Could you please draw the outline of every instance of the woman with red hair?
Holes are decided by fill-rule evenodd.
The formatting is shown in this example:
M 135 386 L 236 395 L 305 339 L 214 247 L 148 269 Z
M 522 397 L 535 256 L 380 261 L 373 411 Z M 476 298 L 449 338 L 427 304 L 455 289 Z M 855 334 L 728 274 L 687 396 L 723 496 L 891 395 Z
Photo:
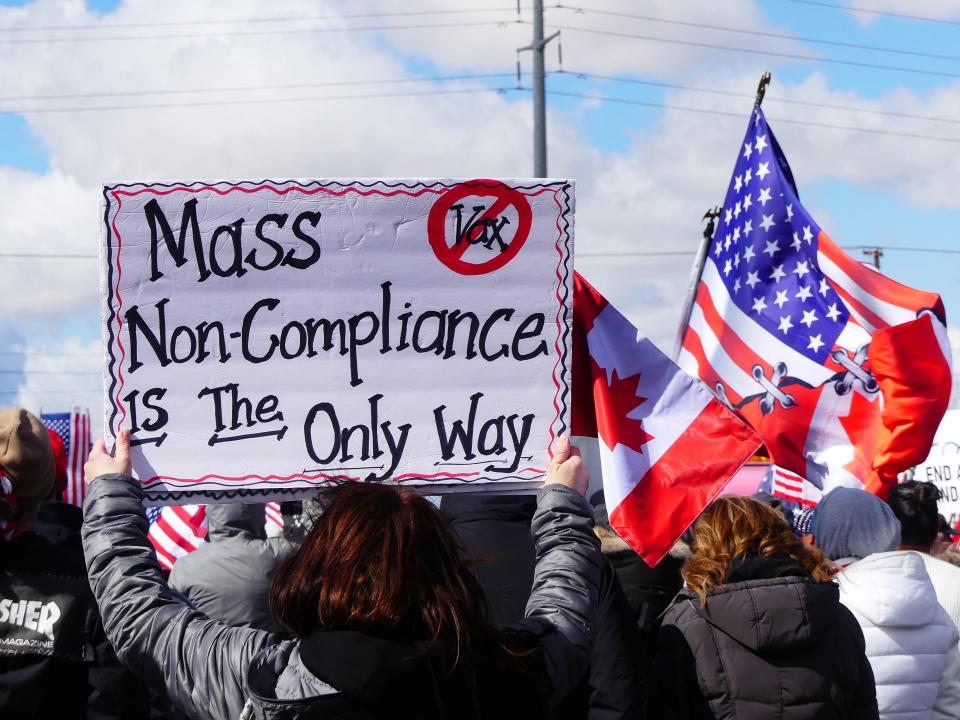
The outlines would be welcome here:
M 129 475 L 129 432 L 121 432 L 113 458 L 98 441 L 84 470 L 89 485 L 85 507 L 84 546 L 92 588 L 100 605 L 105 628 L 121 659 L 143 678 L 162 680 L 172 701 L 193 718 L 375 718 L 528 719 L 546 717 L 548 706 L 574 687 L 587 669 L 601 560 L 588 503 L 584 499 L 588 476 L 577 451 L 564 437 L 558 441 L 532 524 L 538 562 L 525 620 L 501 632 L 489 623 L 485 598 L 449 524 L 431 503 L 412 489 L 352 482 L 328 490 L 328 505 L 299 550 L 278 568 L 269 596 L 273 613 L 285 636 L 220 624 L 189 608 L 169 591 L 149 545 L 139 483 Z

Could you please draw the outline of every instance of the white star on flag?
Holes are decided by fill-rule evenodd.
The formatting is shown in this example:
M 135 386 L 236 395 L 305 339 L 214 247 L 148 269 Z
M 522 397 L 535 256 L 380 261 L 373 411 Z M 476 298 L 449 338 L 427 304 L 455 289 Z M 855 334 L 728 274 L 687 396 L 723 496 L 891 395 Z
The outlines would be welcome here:
M 758 163 L 757 176 L 760 180 L 764 179 L 766 175 L 770 173 L 769 166 L 769 162 L 761 162 L 763 163 Z
M 786 335 L 789 330 L 793 327 L 793 323 L 792 323 L 789 315 L 785 317 L 780 317 L 780 322 L 778 328 L 780 330 Z
M 803 316 L 800 322 L 810 328 L 817 319 L 816 314 L 814 310 L 806 311 L 808 310 L 803 310 Z
M 779 243 L 775 239 L 771 241 L 765 241 L 766 247 L 763 251 L 764 254 L 768 254 L 772 258 L 780 249 Z
M 782 268 L 783 268 L 783 264 L 773 267 L 769 277 L 779 283 L 782 278 L 785 277 L 785 273 Z
M 753 307 L 752 309 L 759 314 L 767 307 L 764 297 L 760 296 L 754 299 Z
M 765 207 L 766 203 L 771 200 L 771 192 L 769 188 L 763 188 L 760 193 L 758 197 L 758 202 Z
M 778 307 L 782 309 L 783 305 L 789 302 L 787 295 L 788 295 L 787 289 L 782 291 L 776 291 L 776 298 L 774 302 Z
M 819 349 L 824 343 L 821 338 L 822 338 L 822 334 L 818 334 L 815 336 L 810 336 L 810 340 L 808 345 L 808 349 L 811 349 L 815 352 L 819 350 Z
M 760 227 L 769 232 L 769 228 L 774 225 L 773 218 L 773 214 L 768 215 L 764 214 Z

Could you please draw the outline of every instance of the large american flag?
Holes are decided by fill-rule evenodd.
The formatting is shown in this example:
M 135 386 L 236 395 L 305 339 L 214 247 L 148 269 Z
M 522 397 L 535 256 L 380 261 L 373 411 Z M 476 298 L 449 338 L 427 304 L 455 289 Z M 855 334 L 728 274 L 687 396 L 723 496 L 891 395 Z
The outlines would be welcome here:
M 950 396 L 951 374 L 943 305 L 938 295 L 906 287 L 853 259 L 838 247 L 801 205 L 791 169 L 760 108 L 751 117 L 703 269 L 677 363 L 706 382 L 722 401 L 739 412 L 762 436 L 775 467 L 773 490 L 783 498 L 811 505 L 835 485 L 863 487 L 882 494 L 896 479 L 896 474 L 924 459 Z
M 85 486 L 83 478 L 83 467 L 89 455 L 92 446 L 90 416 L 89 411 L 74 407 L 70 412 L 58 413 L 45 413 L 41 415 L 41 420 L 44 425 L 58 434 L 64 443 L 67 457 L 66 477 L 66 485 L 63 501 L 78 506 L 82 506 L 85 493 Z

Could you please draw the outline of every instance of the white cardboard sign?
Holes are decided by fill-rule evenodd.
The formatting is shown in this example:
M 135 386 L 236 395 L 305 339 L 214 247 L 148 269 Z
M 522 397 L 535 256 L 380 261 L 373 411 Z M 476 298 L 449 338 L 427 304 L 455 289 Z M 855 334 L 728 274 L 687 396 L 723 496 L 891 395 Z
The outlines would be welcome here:
M 574 183 L 566 180 L 316 180 L 312 181 L 122 184 L 104 186 L 101 278 L 105 365 L 105 426 L 114 434 L 122 427 L 134 428 L 133 466 L 150 504 L 181 503 L 199 497 L 219 501 L 293 497 L 334 479 L 415 484 L 432 493 L 466 489 L 505 490 L 533 487 L 544 476 L 551 439 L 568 431 Z
M 943 496 L 938 504 L 939 510 L 947 519 L 952 527 L 956 528 L 960 522 L 960 410 L 947 410 L 937 432 L 929 454 L 925 461 L 913 469 L 912 479 L 935 483 Z

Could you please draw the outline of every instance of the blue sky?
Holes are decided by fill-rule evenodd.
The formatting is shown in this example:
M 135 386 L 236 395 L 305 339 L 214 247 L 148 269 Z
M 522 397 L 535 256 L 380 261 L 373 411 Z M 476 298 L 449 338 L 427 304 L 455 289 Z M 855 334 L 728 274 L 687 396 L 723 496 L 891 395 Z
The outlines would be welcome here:
M 829 164 L 843 165 L 844 157 L 820 158 L 814 168 L 789 129 L 771 121 L 796 172 L 801 198 L 841 246 L 877 245 L 955 249 L 955 228 L 960 226 L 958 203 L 936 202 L 919 205 L 906 192 L 847 170 L 833 172 Z M 911 91 L 922 101 L 959 83 L 956 78 L 817 62 L 777 60 L 717 51 L 698 54 L 700 65 L 677 72 L 636 72 L 625 57 L 622 69 L 608 72 L 623 78 L 699 86 L 710 85 L 713 75 L 755 78 L 767 67 L 775 68 L 770 100 L 819 73 L 833 93 L 848 92 L 860 100 L 883 99 L 898 91 Z M 663 170 L 651 160 L 673 117 L 660 109 L 553 96 L 549 99 L 551 165 L 576 173 L 580 168 L 557 138 L 576 134 L 594 156 L 578 190 L 584 197 L 593 191 L 588 182 L 605 165 L 637 158 L 651 162 L 652 174 Z M 844 11 L 780 0 L 759 0 L 756 21 L 772 32 L 867 45 L 886 46 L 957 57 L 956 26 L 879 17 L 866 26 Z M 77 168 L 73 143 L 95 143 L 94 134 L 83 135 L 90 116 L 77 115 L 77 128 L 66 125 L 53 131 L 42 115 L 32 121 L 23 115 L 0 113 L 0 170 L 17 169 L 45 178 L 62 171 L 88 189 L 123 164 L 91 169 L 89 178 Z M 751 100 L 691 95 L 686 96 L 682 103 L 744 113 L 742 119 L 703 115 L 696 120 L 713 133 L 715 151 L 726 171 L 711 171 L 709 184 L 688 169 L 690 183 L 664 184 L 666 193 L 694 192 L 693 207 L 704 208 L 722 201 L 738 149 Z M 882 259 L 883 271 L 901 282 L 942 294 L 952 326 L 960 320 L 960 270 L 954 256 L 889 250 Z M 88 346 L 99 337 L 98 308 L 88 303 L 39 325 L 0 321 L 0 353 L 22 345 L 28 332 L 45 347 Z M 399 46 L 385 36 L 366 40 L 394 61 L 393 72 L 429 76 L 481 71 L 426 47 Z M 960 61 L 800 43 L 795 52 L 824 58 L 900 66 L 960 75 Z M 652 103 L 675 102 L 676 91 L 630 83 L 578 79 L 574 76 L 551 74 L 549 88 L 574 93 L 593 93 Z M 609 279 L 610 292 L 629 311 L 656 303 L 663 294 L 651 283 L 641 288 Z M 670 35 L 740 47 L 756 47 L 759 39 L 741 34 L 669 27 Z M 564 33 L 564 69 L 569 72 L 592 67 L 590 57 L 573 33 Z M 905 138 L 896 145 L 904 157 L 935 148 L 948 163 L 960 146 Z M 581 24 L 619 29 L 624 32 L 666 32 L 665 28 L 628 20 L 620 21 L 587 16 Z M 958 124 L 917 122 L 909 125 L 913 132 L 960 138 Z M 199 77 L 167 77 L 159 66 L 156 75 L 142 80 L 149 87 L 201 85 Z M 818 119 L 818 110 L 767 103 L 767 116 Z M 675 306 L 658 314 L 659 327 L 640 327 L 658 339 L 668 337 Z M 122 5 L 122 0 L 88 0 L 87 7 L 99 17 L 108 17 Z M 11 397 L 22 377 L 0 373 L 0 404 Z M 513 71 L 513 46 L 496 48 L 497 68 Z M 515 167 L 529 167 L 526 129 L 518 129 L 520 153 Z M 581 22 L 569 12 L 550 11 L 547 25 Z M 252 15 L 283 15 L 284 3 L 265 3 Z M 0 371 L 22 368 L 23 358 L 0 355 Z M 113 89 L 113 78 L 93 75 L 88 82 L 91 89 Z M 530 96 L 518 92 L 506 96 L 508 104 L 525 110 Z M 64 274 L 89 273 L 88 260 L 65 264 Z M 676 218 L 695 243 L 696 217 Z M 648 208 L 621 207 L 623 226 Z M 680 4 L 661 3 L 661 15 L 682 17 Z M 636 42 L 628 51 L 656 53 L 658 47 Z M 409 174 L 420 170 L 392 164 L 389 175 Z M 670 267 L 682 285 L 686 270 L 680 260 Z M 0 6 L 31 6 L 29 0 L 0 0 Z M 513 78 L 486 81 L 488 87 L 512 86 Z M 637 259 L 633 276 L 643 278 L 648 265 Z M 547 53 L 548 69 L 557 70 L 556 50 Z M 752 94 L 756 80 L 747 80 L 737 91 Z M 390 5 L 371 0 L 364 5 L 382 10 Z M 610 7 L 604 1 L 590 0 L 589 8 Z M 897 160 L 891 154 L 886 166 L 897 172 Z M 277 163 L 281 175 L 296 164 Z M 592 39 L 598 50 L 608 42 L 599 37 Z M 29 273 L 27 263 L 19 263 L 15 272 Z M 632 3 L 635 12 L 658 12 Z M 349 163 L 335 166 L 346 175 L 351 171 Z M 676 292 L 663 302 L 677 306 Z M 221 16 L 228 14 L 225 3 L 215 10 Z M 824 129 L 819 137 L 829 141 L 831 131 Z M 708 13 L 700 13 L 696 20 L 709 22 Z M 9 239 L 0 238 L 0 249 L 9 247 Z M 529 69 L 529 56 L 522 56 L 523 68 Z M 313 172 L 325 173 L 322 161 Z M 724 24 L 743 26 L 736 18 Z M 201 165 L 209 175 L 214 164 Z M 92 199 L 89 218 L 97 212 Z M 137 49 L 125 44 L 123 53 Z M 379 77 L 391 74 L 380 67 Z M 55 22 L 45 15 L 43 25 Z

